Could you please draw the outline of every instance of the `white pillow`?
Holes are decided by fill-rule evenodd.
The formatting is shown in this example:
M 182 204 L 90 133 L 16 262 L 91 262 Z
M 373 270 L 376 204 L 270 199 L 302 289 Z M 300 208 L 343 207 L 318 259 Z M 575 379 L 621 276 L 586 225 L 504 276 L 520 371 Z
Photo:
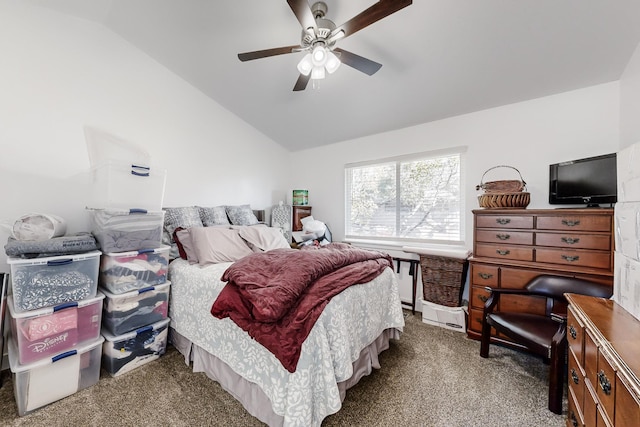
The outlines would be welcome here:
M 254 251 L 259 252 L 282 248 L 290 248 L 290 245 L 287 241 L 280 228 L 274 227 L 269 227 L 265 225 L 256 225 L 250 226 L 233 227 L 238 229 L 240 236 L 252 247 Z
M 195 227 L 190 229 L 190 235 L 194 251 L 200 265 L 204 265 L 236 261 L 253 253 L 244 240 L 240 237 L 238 230 L 222 227 Z

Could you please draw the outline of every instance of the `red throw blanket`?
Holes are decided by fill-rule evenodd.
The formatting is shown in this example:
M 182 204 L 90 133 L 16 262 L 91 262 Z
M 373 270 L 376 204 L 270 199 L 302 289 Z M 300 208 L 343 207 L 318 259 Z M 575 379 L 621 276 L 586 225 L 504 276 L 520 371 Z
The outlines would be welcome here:
M 331 298 L 350 286 L 371 281 L 387 267 L 392 267 L 391 256 L 379 252 L 361 249 L 344 244 L 333 243 L 323 247 L 299 250 L 279 249 L 250 255 L 236 262 L 225 271 L 221 279 L 228 282 L 212 306 L 211 313 L 218 318 L 230 317 L 233 321 L 274 354 L 289 372 L 295 372 L 303 343 L 324 308 Z

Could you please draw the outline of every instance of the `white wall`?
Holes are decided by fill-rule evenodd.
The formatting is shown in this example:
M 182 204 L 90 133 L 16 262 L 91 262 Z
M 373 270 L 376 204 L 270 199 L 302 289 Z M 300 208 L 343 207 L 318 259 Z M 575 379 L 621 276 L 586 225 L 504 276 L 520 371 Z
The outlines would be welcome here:
M 168 169 L 164 206 L 235 204 L 249 203 L 255 208 L 266 208 L 285 197 L 289 188 L 289 156 L 288 152 L 101 25 L 49 11 L 43 8 L 25 6 L 14 0 L 0 0 L 0 184 L 2 197 L 0 201 L 0 242 L 7 242 L 7 229 L 20 215 L 35 211 L 59 215 L 67 220 L 70 233 L 88 229 L 88 215 L 84 209 L 86 187 L 79 177 L 90 168 L 83 130 L 84 125 L 95 126 L 138 144 L 152 155 L 152 164 Z M 0 257 L 0 271 L 6 271 L 3 252 Z
M 620 126 L 620 148 L 624 148 L 640 141 L 640 44 L 638 44 L 635 51 L 628 64 L 620 80 L 621 103 Z
M 465 222 L 467 248 L 472 246 L 472 209 L 478 208 L 475 185 L 480 183 L 483 173 L 494 165 L 511 165 L 520 171 L 531 194 L 530 208 L 548 208 L 548 164 L 618 151 L 619 136 L 619 84 L 614 82 L 570 92 L 491 109 L 309 150 L 292 153 L 292 161 L 297 164 L 308 163 L 312 159 L 317 168 L 297 175 L 294 179 L 295 187 L 308 189 L 314 217 L 328 223 L 336 239 L 344 239 L 344 164 L 458 146 L 467 146 L 466 162 L 465 199 L 467 216 Z M 517 173 L 501 167 L 487 174 L 484 180 L 507 179 L 518 179 Z

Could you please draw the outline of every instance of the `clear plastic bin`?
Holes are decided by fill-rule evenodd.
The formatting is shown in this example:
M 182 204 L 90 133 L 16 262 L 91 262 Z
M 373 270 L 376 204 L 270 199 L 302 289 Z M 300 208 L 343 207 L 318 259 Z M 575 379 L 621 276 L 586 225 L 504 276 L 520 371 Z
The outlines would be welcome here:
M 166 178 L 166 170 L 147 167 L 139 164 L 133 164 L 109 160 L 93 168 L 90 172 L 90 198 L 86 205 L 92 208 L 109 209 L 138 208 L 152 211 L 162 209 Z
M 95 341 L 100 336 L 102 309 L 104 294 L 98 293 L 95 297 L 77 302 L 70 302 L 59 305 L 21 313 L 15 313 L 12 297 L 7 298 L 11 324 L 11 334 L 17 350 L 18 362 L 24 365 L 40 360 L 71 349 L 80 343 Z
M 168 311 L 170 282 L 166 282 L 165 284 L 146 288 L 122 294 L 114 294 L 101 287 L 101 290 L 105 295 L 102 320 L 104 333 L 105 330 L 114 335 L 121 335 L 135 330 L 141 327 L 149 325 L 168 318 Z
M 14 311 L 18 313 L 61 304 L 72 301 L 78 301 L 94 297 L 97 291 L 100 257 L 101 251 L 92 251 L 86 253 L 71 255 L 27 259 L 8 257 L 6 262 L 10 265 L 11 273 L 11 289 L 14 305 Z
M 164 211 L 149 211 L 141 209 L 118 210 L 90 209 L 92 227 L 92 231 L 96 239 L 100 244 L 102 251 L 106 253 L 136 251 L 143 249 L 153 249 L 162 246 L 162 236 L 164 217 Z
M 100 285 L 109 291 L 115 294 L 119 294 L 140 289 L 146 287 L 164 284 L 166 281 L 168 270 L 170 247 L 165 245 L 159 248 L 117 253 L 105 253 L 102 255 L 100 268 Z
M 42 407 L 94 385 L 99 381 L 100 375 L 102 345 L 104 339 L 101 335 L 96 341 L 33 363 L 25 365 L 18 364 L 15 344 L 11 338 L 9 342 L 9 356 L 10 368 L 13 374 L 14 393 L 19 415 L 24 416 Z
M 103 335 L 105 339 L 103 346 L 103 368 L 112 376 L 118 376 L 128 372 L 138 367 L 155 360 L 165 353 L 168 337 L 168 326 L 170 319 L 167 319 L 138 329 L 129 333 L 117 336 L 104 331 Z

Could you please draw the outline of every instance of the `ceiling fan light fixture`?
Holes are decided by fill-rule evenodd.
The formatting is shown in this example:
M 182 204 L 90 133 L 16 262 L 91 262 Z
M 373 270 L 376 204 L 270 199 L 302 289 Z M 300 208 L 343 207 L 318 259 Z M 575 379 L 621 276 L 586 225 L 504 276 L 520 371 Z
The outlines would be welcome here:
M 329 51 L 327 53 L 327 60 L 325 66 L 327 72 L 331 74 L 335 72 L 339 67 L 341 63 L 339 59 L 333 52 Z
M 302 74 L 306 76 L 311 72 L 314 66 L 312 62 L 312 57 L 311 53 L 307 53 L 303 58 L 297 65 L 298 71 Z
M 325 64 L 327 60 L 327 51 L 325 47 L 321 45 L 319 45 L 315 47 L 314 48 L 311 55 L 312 55 L 312 61 L 314 66 L 319 67 L 323 67 Z
M 313 68 L 311 72 L 311 79 L 316 80 L 325 78 L 325 67 L 323 66 L 317 66 Z

